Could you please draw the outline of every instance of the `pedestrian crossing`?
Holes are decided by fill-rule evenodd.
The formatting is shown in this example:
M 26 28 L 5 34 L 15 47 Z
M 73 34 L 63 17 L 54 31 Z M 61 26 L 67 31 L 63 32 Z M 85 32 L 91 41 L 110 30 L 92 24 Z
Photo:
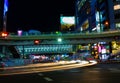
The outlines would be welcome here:
M 120 73 L 120 69 L 118 68 L 91 68 L 93 69 L 88 69 L 85 71 L 81 69 L 75 69 L 64 71 L 65 70 L 57 71 L 58 72 L 68 72 L 73 73 L 82 72 L 80 73 L 85 72 L 95 73 L 100 72 L 109 72 L 116 73 Z
M 109 68 L 110 72 L 114 72 L 112 73 L 116 72 L 114 73 L 120 73 L 120 69 L 116 68 Z
M 43 77 L 44 80 L 48 81 L 52 81 L 54 80 L 49 77 L 44 76 L 44 74 L 42 73 L 38 73 L 38 76 Z
M 45 80 L 48 81 L 52 81 L 54 80 L 48 77 L 44 77 Z
M 97 74 L 98 73 L 104 72 L 109 73 L 120 73 L 120 68 L 99 68 L 95 67 L 97 68 L 84 69 L 86 70 L 82 69 L 84 70 L 80 69 L 73 69 L 69 70 L 65 71 L 67 70 L 56 71 L 54 72 L 66 73 L 64 72 L 69 73 L 79 73 L 77 74 L 81 73 L 85 73 L 85 72 Z M 54 78 L 52 80 L 51 76 L 41 73 L 38 73 L 38 75 L 48 82 L 52 82 L 55 81 Z
M 87 71 L 90 72 L 95 72 L 93 73 L 98 72 L 109 72 L 116 73 L 120 73 L 120 69 L 118 68 L 105 68 L 107 69 L 101 68 L 94 68 L 90 70 Z

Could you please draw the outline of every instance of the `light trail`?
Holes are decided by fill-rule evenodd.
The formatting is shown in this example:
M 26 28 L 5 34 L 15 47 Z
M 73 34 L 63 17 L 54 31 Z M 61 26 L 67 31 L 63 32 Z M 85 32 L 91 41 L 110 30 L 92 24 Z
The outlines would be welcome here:
M 90 63 L 86 61 L 84 61 L 80 63 L 65 65 L 67 64 L 63 65 L 57 65 L 59 66 L 56 65 L 48 67 L 43 68 L 45 67 L 41 68 L 42 67 L 38 68 L 34 68 L 34 65 L 33 68 L 23 69 L 25 68 L 22 69 L 20 69 L 14 70 L 15 69 L 11 70 L 6 70 L 0 73 L 0 76 L 10 75 L 21 74 L 35 73 L 42 72 L 47 72 L 51 71 L 64 70 L 69 69 L 82 67 L 87 66 L 89 66 L 97 64 L 97 62 L 95 61 L 91 61 Z M 45 66 L 44 64 L 43 66 Z M 41 64 L 40 63 L 40 65 L 41 65 Z M 46 64 L 46 66 L 47 66 L 47 65 Z
M 41 67 L 54 66 L 66 64 L 66 65 L 69 64 L 75 63 L 77 62 L 64 61 L 59 61 L 61 62 L 56 62 L 48 63 L 44 63 L 32 64 L 21 66 L 8 67 L 0 68 L 2 70 L 3 69 L 4 70 L 15 69 L 19 69 L 22 68 L 20 69 L 25 68 L 30 68 L 37 67 Z

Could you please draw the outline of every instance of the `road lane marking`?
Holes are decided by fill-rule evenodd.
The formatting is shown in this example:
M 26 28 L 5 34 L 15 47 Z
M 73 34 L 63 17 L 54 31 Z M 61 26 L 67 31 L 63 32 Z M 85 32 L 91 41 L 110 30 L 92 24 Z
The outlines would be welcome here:
M 54 81 L 52 79 L 48 77 L 44 77 L 45 80 L 50 81 Z
M 101 72 L 96 70 L 90 70 L 92 71 L 87 71 L 90 72 Z
M 109 68 L 110 72 L 120 72 L 120 69 L 114 68 Z
M 81 72 L 78 70 L 71 70 L 68 72 Z
M 56 70 L 56 72 L 64 72 L 64 70 Z
M 40 76 L 43 76 L 43 74 L 41 73 L 37 74 Z
M 103 68 L 92 68 L 96 70 L 101 70 Z

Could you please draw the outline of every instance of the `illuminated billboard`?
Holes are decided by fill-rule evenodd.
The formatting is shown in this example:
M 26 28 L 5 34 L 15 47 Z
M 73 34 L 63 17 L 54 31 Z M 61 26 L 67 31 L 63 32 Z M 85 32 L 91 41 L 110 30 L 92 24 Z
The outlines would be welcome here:
M 74 30 L 75 24 L 75 17 L 73 16 L 61 16 L 60 18 L 61 30 L 64 31 L 69 31 Z

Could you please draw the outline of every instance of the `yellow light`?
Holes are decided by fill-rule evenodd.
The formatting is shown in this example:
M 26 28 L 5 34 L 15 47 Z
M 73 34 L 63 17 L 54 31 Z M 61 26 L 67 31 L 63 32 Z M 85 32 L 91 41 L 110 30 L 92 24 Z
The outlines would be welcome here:
M 108 25 L 108 22 L 106 20 L 105 24 Z
M 2 32 L 2 37 L 7 37 L 8 35 L 8 33 L 6 32 Z
M 114 6 L 114 10 L 116 10 L 120 9 L 120 4 Z

